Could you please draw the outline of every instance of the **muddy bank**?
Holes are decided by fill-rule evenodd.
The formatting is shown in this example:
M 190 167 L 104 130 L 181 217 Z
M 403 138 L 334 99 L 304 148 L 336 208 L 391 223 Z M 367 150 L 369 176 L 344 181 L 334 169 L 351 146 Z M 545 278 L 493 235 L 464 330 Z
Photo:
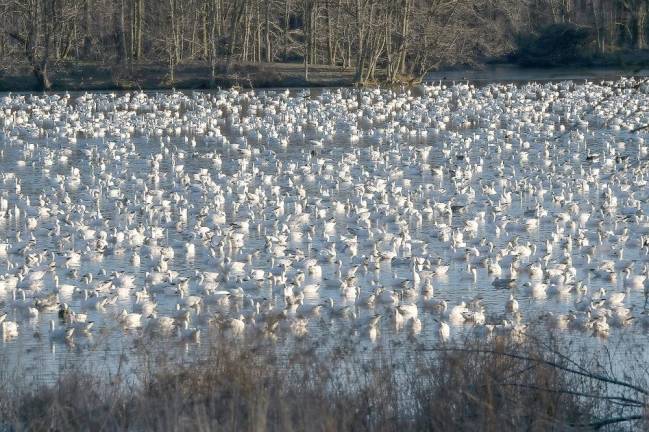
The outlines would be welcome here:
M 165 65 L 143 64 L 121 67 L 93 64 L 61 63 L 52 68 L 53 91 L 147 90 L 192 89 L 213 89 L 237 86 L 243 88 L 302 87 L 345 87 L 354 85 L 354 70 L 324 65 L 312 65 L 309 69 L 309 77 L 305 80 L 303 65 L 295 63 L 235 64 L 227 73 L 220 70 L 213 79 L 211 68 L 204 64 L 184 64 L 176 67 L 174 81 L 170 79 L 169 69 Z M 649 67 L 634 65 L 615 65 L 548 67 L 525 67 L 512 63 L 494 63 L 472 68 L 443 69 L 429 73 L 427 80 L 434 81 L 513 82 L 565 80 L 594 80 L 611 79 L 621 76 L 649 76 Z M 27 66 L 21 66 L 10 72 L 0 72 L 0 91 L 28 92 L 39 91 L 39 84 Z
M 294 63 L 243 64 L 235 64 L 227 72 L 219 69 L 213 78 L 211 66 L 204 64 L 184 64 L 176 67 L 173 81 L 167 66 L 158 64 L 136 64 L 125 67 L 116 67 L 112 65 L 73 63 L 59 63 L 51 69 L 52 90 L 59 91 L 136 90 L 191 89 L 206 89 L 238 86 L 244 88 L 295 87 L 318 87 L 349 86 L 353 84 L 354 72 L 351 68 L 346 70 L 337 67 L 322 65 L 313 65 L 309 67 L 309 78 L 305 79 L 303 65 Z M 14 68 L 11 72 L 0 72 L 0 91 L 38 91 L 39 85 L 28 66 Z

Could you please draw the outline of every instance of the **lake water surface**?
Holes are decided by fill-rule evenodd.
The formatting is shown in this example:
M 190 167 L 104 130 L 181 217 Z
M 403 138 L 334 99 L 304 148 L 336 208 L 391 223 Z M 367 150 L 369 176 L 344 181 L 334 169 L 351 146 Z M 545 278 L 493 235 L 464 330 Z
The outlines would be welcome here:
M 19 326 L 17 337 L 5 337 L 0 347 L 8 368 L 17 368 L 45 379 L 70 363 L 110 369 L 124 366 L 124 359 L 144 345 L 190 357 L 212 333 L 231 332 L 231 320 L 243 315 L 249 338 L 267 315 L 287 313 L 276 332 L 277 344 L 302 338 L 324 347 L 334 345 L 340 334 L 351 335 L 363 346 L 395 343 L 438 344 L 438 319 L 449 323 L 453 339 L 467 333 L 512 332 L 508 326 L 533 326 L 591 346 L 646 345 L 645 284 L 625 282 L 625 267 L 631 276 L 642 276 L 649 259 L 643 236 L 649 235 L 646 130 L 632 131 L 649 123 L 648 84 L 626 80 L 601 85 L 564 82 L 543 84 L 430 86 L 422 98 L 394 92 L 345 89 L 238 92 L 9 96 L 0 99 L 1 196 L 0 239 L 7 251 L 0 259 L 2 311 Z M 180 319 L 167 337 L 148 332 L 153 318 L 144 313 L 139 327 L 127 329 L 120 313 L 141 313 L 145 288 L 158 316 L 177 317 L 179 309 L 189 311 L 188 329 L 201 329 L 199 340 L 188 339 Z M 89 334 L 78 331 L 68 342 L 49 337 L 50 320 L 61 326 L 57 305 L 50 310 L 36 306 L 55 293 L 74 313 L 86 313 L 94 324 Z M 417 304 L 420 332 L 406 313 L 403 325 L 394 324 L 394 307 L 388 291 L 403 305 Z M 471 307 L 463 320 L 451 319 L 452 308 L 479 298 L 485 317 L 473 322 Z M 330 301 L 319 315 L 297 323 L 300 310 Z M 84 297 L 83 289 L 115 302 L 100 309 Z M 594 337 L 593 323 L 601 314 L 611 330 Z M 287 286 L 305 306 L 287 308 Z M 512 293 L 519 304 L 519 314 L 507 313 L 507 303 Z M 368 319 L 382 315 L 376 335 L 368 330 Z M 373 308 L 358 302 L 372 292 L 378 293 Z M 557 316 L 565 316 L 566 329 L 552 329 Z M 201 297 L 202 307 L 189 307 L 188 295 Z M 437 299 L 449 302 L 446 313 L 436 313 Z M 529 265 L 539 265 L 544 275 L 530 275 Z M 611 304 L 614 292 L 626 294 L 620 303 Z M 55 278 L 76 288 L 62 292 Z M 488 269 L 500 260 L 501 275 Z M 429 279 L 433 295 L 421 292 Z M 30 316 L 29 307 L 40 309 L 37 317 Z

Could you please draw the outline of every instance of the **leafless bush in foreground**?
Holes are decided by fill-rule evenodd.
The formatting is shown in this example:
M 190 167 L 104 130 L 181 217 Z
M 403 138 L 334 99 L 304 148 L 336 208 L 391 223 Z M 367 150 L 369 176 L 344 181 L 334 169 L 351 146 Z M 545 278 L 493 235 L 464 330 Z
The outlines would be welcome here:
M 220 339 L 208 342 L 204 355 L 188 363 L 159 360 L 138 366 L 136 377 L 116 376 L 109 378 L 97 377 L 82 368 L 65 371 L 53 384 L 33 385 L 9 384 L 10 377 L 6 375 L 0 396 L 2 428 L 8 430 L 185 430 L 280 431 L 303 430 L 335 431 L 446 430 L 615 430 L 647 427 L 646 405 L 647 388 L 638 379 L 617 380 L 606 367 L 592 358 L 583 357 L 577 362 L 562 344 L 529 339 L 522 343 L 498 340 L 488 342 L 471 340 L 424 349 L 413 344 L 401 346 L 400 351 L 372 350 L 362 352 L 345 345 L 324 355 L 310 348 L 293 347 L 289 356 L 278 349 L 239 343 L 236 347 Z

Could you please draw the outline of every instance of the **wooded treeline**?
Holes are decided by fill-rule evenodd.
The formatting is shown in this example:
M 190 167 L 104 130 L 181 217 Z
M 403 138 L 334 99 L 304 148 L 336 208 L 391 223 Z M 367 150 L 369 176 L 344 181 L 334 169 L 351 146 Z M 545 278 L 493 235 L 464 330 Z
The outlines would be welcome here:
M 177 65 L 197 62 L 209 66 L 213 77 L 227 72 L 233 63 L 297 62 L 303 65 L 306 79 L 311 64 L 328 64 L 353 69 L 356 82 L 382 80 L 391 82 L 422 77 L 429 71 L 443 65 L 466 64 L 515 52 L 523 36 L 540 33 L 549 25 L 569 25 L 586 30 L 593 49 L 600 53 L 609 53 L 621 49 L 644 49 L 647 45 L 649 1 L 645 0 L 0 0 L 0 68 L 6 69 L 19 64 L 28 65 L 44 89 L 51 87 L 51 64 L 66 62 L 85 64 L 108 64 L 128 70 L 129 65 L 147 63 L 165 64 L 172 83 Z

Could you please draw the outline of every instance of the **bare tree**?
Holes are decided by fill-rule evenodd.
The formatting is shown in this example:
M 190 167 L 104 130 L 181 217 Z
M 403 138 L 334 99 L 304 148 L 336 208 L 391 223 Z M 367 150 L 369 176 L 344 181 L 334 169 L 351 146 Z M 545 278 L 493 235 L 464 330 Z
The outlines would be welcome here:
M 125 66 L 136 62 L 168 65 L 170 82 L 175 82 L 175 69 L 184 62 L 198 62 L 209 68 L 213 79 L 222 71 L 229 75 L 233 64 L 281 61 L 301 63 L 307 80 L 313 65 L 320 63 L 352 68 L 356 82 L 379 81 L 395 82 L 419 80 L 433 69 L 448 65 L 468 65 L 516 51 L 519 35 L 541 34 L 549 24 L 569 25 L 591 29 L 597 51 L 604 54 L 619 50 L 647 49 L 649 1 L 643 0 L 163 0 L 0 0 L 0 56 L 4 67 L 29 66 L 42 89 L 51 89 L 51 66 L 82 61 Z
M 44 90 L 50 90 L 52 85 L 49 75 L 49 68 L 51 60 L 55 36 L 60 33 L 66 17 L 64 10 L 66 3 L 53 0 L 28 0 L 11 2 L 8 6 L 12 10 L 15 21 L 13 27 L 6 30 L 9 37 L 22 46 L 25 58 L 31 67 L 40 87 Z

